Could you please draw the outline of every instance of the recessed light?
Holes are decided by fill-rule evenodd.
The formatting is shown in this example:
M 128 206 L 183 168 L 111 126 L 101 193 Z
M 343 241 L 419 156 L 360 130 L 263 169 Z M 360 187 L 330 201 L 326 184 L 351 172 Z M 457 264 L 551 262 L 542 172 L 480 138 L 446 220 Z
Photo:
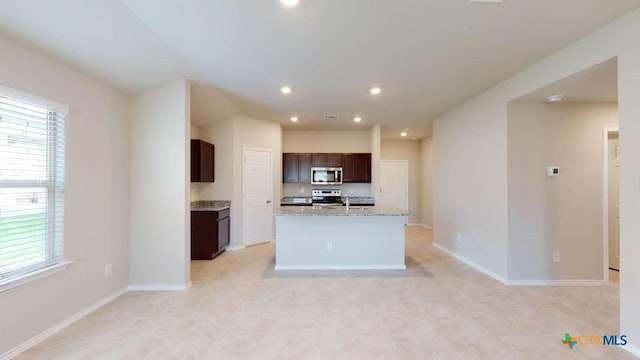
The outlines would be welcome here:
M 400 136 L 405 137 L 407 136 L 407 133 L 406 132 L 402 132 L 401 131 Z
M 280 0 L 280 2 L 284 5 L 289 7 L 293 7 L 299 4 L 299 0 Z
M 298 117 L 294 117 L 296 116 L 292 117 L 289 119 L 293 122 L 297 122 L 299 120 Z
M 563 100 L 564 96 L 562 95 L 552 95 L 547 98 L 549 102 L 558 102 Z
M 374 95 L 380 94 L 381 92 L 381 88 L 378 87 L 374 87 L 370 89 L 370 93 Z
M 280 89 L 280 91 L 284 94 L 290 94 L 292 91 L 291 87 L 287 86 L 282 86 Z
M 358 116 L 357 116 L 355 117 L 354 118 L 354 122 L 361 122 L 362 120 L 362 118 Z

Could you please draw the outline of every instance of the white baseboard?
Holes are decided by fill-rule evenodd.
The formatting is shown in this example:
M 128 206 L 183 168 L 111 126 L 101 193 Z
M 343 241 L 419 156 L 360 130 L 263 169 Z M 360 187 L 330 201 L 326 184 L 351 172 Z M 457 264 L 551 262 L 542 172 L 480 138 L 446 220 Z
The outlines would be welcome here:
M 239 245 L 241 246 L 227 246 L 225 249 L 225 251 L 235 251 L 245 249 L 245 246 L 243 245 Z
M 607 281 L 603 280 L 507 280 L 469 260 L 449 250 L 438 244 L 434 243 L 433 246 L 468 265 L 508 286 L 603 286 L 607 285 Z
M 607 285 L 607 282 L 603 280 L 509 280 L 506 285 L 513 286 L 603 286 Z
M 403 264 L 399 265 L 275 265 L 275 270 L 405 270 L 406 266 Z
M 444 252 L 462 262 L 485 274 L 502 283 L 503 284 L 508 285 L 507 280 L 493 272 L 453 252 L 436 243 L 431 244 L 438 249 Z
M 192 282 L 190 281 L 183 285 L 170 284 L 158 285 L 130 285 L 128 288 L 129 291 L 183 291 L 187 289 L 192 286 Z
M 621 346 L 621 348 L 625 350 L 638 357 L 640 357 L 640 348 L 636 346 L 629 344 L 625 345 L 627 346 Z
M 429 230 L 433 230 L 434 229 L 430 226 L 420 223 L 409 223 L 406 225 L 411 226 L 419 226 Z
M 72 324 L 83 318 L 103 306 L 124 294 L 128 291 L 127 286 L 115 292 L 100 300 L 60 322 L 10 350 L 0 356 L 0 360 L 7 360 L 17 356 L 27 350 L 50 337 Z

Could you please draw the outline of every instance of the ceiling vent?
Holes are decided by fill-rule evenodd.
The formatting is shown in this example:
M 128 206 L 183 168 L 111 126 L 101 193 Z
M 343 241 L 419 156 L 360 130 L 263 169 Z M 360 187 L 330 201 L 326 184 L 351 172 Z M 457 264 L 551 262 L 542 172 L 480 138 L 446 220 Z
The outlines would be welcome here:
M 327 115 L 323 115 L 323 119 L 328 120 L 334 120 L 338 119 L 338 115 L 332 114 L 325 114 Z

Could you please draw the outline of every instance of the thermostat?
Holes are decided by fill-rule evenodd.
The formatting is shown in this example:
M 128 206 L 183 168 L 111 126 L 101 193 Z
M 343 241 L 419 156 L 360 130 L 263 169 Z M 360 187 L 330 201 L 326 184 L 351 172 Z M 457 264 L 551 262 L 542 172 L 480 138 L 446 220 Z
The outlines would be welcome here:
M 548 177 L 557 176 L 559 175 L 559 167 L 555 166 L 551 166 L 547 167 L 547 175 Z

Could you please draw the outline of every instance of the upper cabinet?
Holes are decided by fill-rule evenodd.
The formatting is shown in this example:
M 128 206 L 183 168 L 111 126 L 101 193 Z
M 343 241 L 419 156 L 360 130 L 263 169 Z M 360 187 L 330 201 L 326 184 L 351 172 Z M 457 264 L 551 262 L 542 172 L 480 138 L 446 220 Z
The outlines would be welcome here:
M 311 172 L 312 154 L 302 153 L 304 154 L 299 154 L 298 170 L 299 176 L 299 180 L 298 182 L 302 183 L 311 184 Z
M 283 153 L 283 183 L 297 183 L 299 180 L 299 170 L 298 162 L 299 156 L 295 153 Z
M 343 154 L 337 153 L 328 153 L 327 156 L 327 166 L 330 167 L 342 167 L 343 165 L 342 161 L 343 157 Z
M 288 183 L 310 183 L 312 158 L 312 154 L 304 153 L 283 153 L 283 182 Z
M 327 165 L 327 154 L 325 153 L 313 153 L 312 156 L 312 167 L 326 167 Z
M 214 156 L 215 152 L 214 145 L 201 140 L 191 139 L 191 182 L 214 182 Z
M 355 153 L 353 154 L 343 154 L 342 158 L 343 178 L 343 183 L 371 183 L 371 153 Z
M 310 175 L 311 171 L 311 167 L 343 167 L 343 183 L 371 183 L 371 153 L 365 153 L 344 154 L 340 153 L 283 153 L 283 183 L 301 183 L 310 184 L 311 180 Z
M 312 167 L 342 167 L 342 161 L 343 153 L 312 153 Z

